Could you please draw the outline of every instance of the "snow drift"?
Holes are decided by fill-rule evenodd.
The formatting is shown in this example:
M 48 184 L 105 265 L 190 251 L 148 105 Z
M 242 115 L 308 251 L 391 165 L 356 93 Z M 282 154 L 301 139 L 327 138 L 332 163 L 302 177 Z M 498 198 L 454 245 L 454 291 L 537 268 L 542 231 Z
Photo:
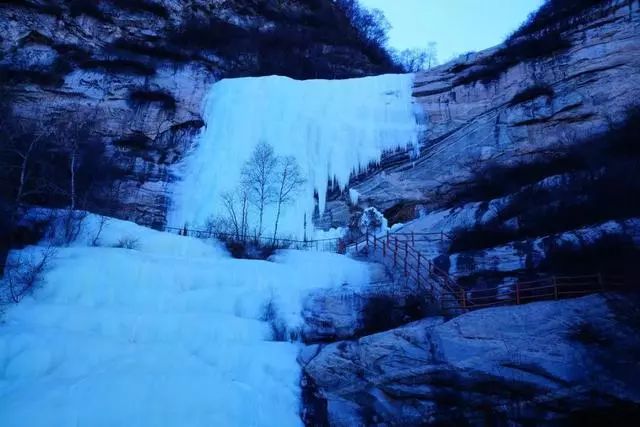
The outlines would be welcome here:
M 344 188 L 353 172 L 379 161 L 383 152 L 409 146 L 417 147 L 419 129 L 412 101 L 412 75 L 386 75 L 374 77 L 345 80 L 320 80 L 298 81 L 279 76 L 222 80 L 213 86 L 207 98 L 204 115 L 206 126 L 195 147 L 179 168 L 180 182 L 175 186 L 173 207 L 168 223 L 179 226 L 185 223 L 195 226 L 204 223 L 209 216 L 222 213 L 220 194 L 231 190 L 238 185 L 242 166 L 258 143 L 265 142 L 273 146 L 277 155 L 291 155 L 297 158 L 307 182 L 296 201 L 285 211 L 280 227 L 284 234 L 303 236 L 305 212 L 310 223 L 316 204 L 313 194 L 317 192 L 317 206 L 320 212 L 324 211 L 329 180 Z M 272 224 L 273 213 L 267 212 L 266 225 Z

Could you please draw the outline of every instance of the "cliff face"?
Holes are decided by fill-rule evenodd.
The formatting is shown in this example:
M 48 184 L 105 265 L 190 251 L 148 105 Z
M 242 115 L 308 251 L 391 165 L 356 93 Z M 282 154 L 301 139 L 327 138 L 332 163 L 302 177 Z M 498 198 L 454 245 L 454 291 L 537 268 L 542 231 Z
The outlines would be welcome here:
M 73 121 L 90 123 L 92 134 L 106 146 L 106 156 L 114 158 L 121 175 L 118 206 L 115 215 L 155 226 L 163 226 L 167 201 L 166 186 L 172 179 L 169 167 L 180 158 L 203 123 L 200 114 L 205 89 L 216 80 L 225 77 L 277 74 L 300 78 L 342 78 L 384 73 L 391 65 L 362 44 L 332 2 L 311 0 L 264 1 L 260 0 L 138 0 L 74 1 L 16 0 L 0 5 L 0 72 L 4 95 L 12 107 L 14 120 L 52 129 Z
M 511 282 L 540 273 L 543 265 L 546 274 L 628 269 L 626 254 L 634 245 L 624 222 L 640 217 L 640 206 L 629 197 L 637 192 L 639 156 L 637 141 L 640 85 L 640 7 L 639 1 L 612 0 L 569 20 L 559 33 L 563 47 L 527 60 L 515 59 L 513 44 L 502 45 L 415 76 L 414 99 L 426 125 L 419 156 L 411 159 L 407 153 L 395 153 L 384 158 L 379 169 L 355 179 L 352 186 L 359 194 L 360 208 L 375 206 L 392 222 L 408 223 L 402 232 L 447 232 L 452 238 L 447 250 L 425 246 L 423 252 L 459 278 L 464 285 L 492 287 L 503 281 Z M 347 223 L 354 214 L 347 195 L 335 195 L 321 224 L 335 226 Z M 598 237 L 597 242 L 579 237 L 585 234 Z M 608 247 L 618 252 L 617 260 L 612 260 Z M 571 248 L 566 236 L 578 236 Z M 604 226 L 610 221 L 618 222 L 620 226 Z M 579 254 L 581 245 L 590 249 Z M 508 259 L 518 259 L 517 267 Z
M 464 425 L 486 426 L 507 425 L 598 425 L 615 420 L 624 426 L 638 417 L 637 402 L 640 396 L 634 359 L 640 348 L 636 324 L 624 314 L 638 301 L 616 296 L 591 296 L 564 302 L 543 302 L 523 306 L 481 310 L 447 321 L 433 316 L 389 331 L 349 340 L 306 346 L 298 358 L 305 371 L 303 382 L 307 406 L 304 414 L 307 425 L 351 426 L 356 425 Z
M 572 45 L 567 49 L 544 58 L 520 62 L 507 68 L 490 80 L 467 78 L 493 62 L 500 46 L 456 60 L 415 76 L 414 95 L 417 107 L 423 114 L 426 127 L 419 158 L 413 159 L 400 155 L 390 156 L 382 162 L 382 170 L 359 180 L 354 187 L 369 203 L 385 210 L 401 202 L 417 201 L 433 209 L 455 206 L 455 192 L 476 179 L 475 172 L 488 165 L 507 167 L 533 161 L 537 158 L 557 152 L 559 148 L 581 143 L 583 139 L 606 131 L 611 124 L 622 121 L 628 108 L 637 104 L 640 91 L 640 8 L 638 1 L 614 0 L 605 10 L 562 34 Z M 333 204 L 334 225 L 345 221 L 341 203 Z

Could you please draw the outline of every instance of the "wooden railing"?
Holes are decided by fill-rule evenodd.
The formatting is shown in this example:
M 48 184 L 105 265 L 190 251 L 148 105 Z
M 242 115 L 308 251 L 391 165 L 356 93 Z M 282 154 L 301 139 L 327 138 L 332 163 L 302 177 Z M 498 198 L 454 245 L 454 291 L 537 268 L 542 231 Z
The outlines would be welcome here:
M 503 305 L 517 305 L 536 301 L 568 298 L 606 291 L 619 291 L 632 288 L 633 284 L 630 277 L 599 274 L 566 276 L 552 276 L 529 281 L 519 281 L 490 288 L 476 289 L 466 289 L 445 271 L 437 266 L 414 247 L 416 240 L 405 235 L 388 234 L 382 237 L 368 234 L 360 248 L 370 255 L 381 255 L 383 260 L 398 273 L 406 286 L 413 286 L 413 289 L 426 293 L 431 300 L 439 304 L 442 310 L 451 314 L 458 314 L 471 310 Z

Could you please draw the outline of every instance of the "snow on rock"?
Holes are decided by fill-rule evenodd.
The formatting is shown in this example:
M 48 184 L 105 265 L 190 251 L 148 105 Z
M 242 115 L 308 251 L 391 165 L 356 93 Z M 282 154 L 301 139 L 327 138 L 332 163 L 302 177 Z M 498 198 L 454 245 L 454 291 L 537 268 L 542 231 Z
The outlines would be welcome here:
M 377 235 L 385 232 L 389 229 L 387 220 L 382 213 L 373 207 L 368 207 L 370 208 L 365 209 L 360 219 L 360 231 L 363 233 L 372 233 Z
M 217 244 L 154 231 L 111 218 L 104 226 L 97 247 L 89 246 L 102 220 L 89 214 L 81 238 L 69 247 L 59 249 L 39 289 L 20 303 L 7 308 L 0 330 L 0 426 L 92 425 L 165 426 L 288 426 L 299 425 L 300 369 L 296 361 L 299 344 L 273 341 L 269 323 L 263 321 L 266 302 L 273 301 L 277 317 L 293 332 L 301 326 L 302 297 L 313 289 L 347 285 L 356 287 L 369 282 L 369 266 L 340 255 L 291 251 L 278 252 L 270 262 L 231 259 Z M 116 248 L 122 235 L 138 241 L 134 249 Z
M 302 236 L 304 229 L 304 215 L 311 219 L 316 205 L 313 192 L 317 192 L 319 211 L 324 211 L 329 179 L 345 189 L 352 172 L 379 161 L 383 152 L 409 146 L 417 147 L 419 129 L 412 98 L 412 75 L 385 75 L 358 79 L 298 81 L 278 76 L 221 80 L 213 86 L 207 98 L 204 116 L 207 126 L 198 139 L 197 145 L 180 167 L 181 181 L 176 185 L 173 206 L 169 219 L 170 224 L 202 224 L 210 215 L 221 213 L 220 194 L 232 190 L 239 184 L 242 166 L 258 143 L 265 142 L 273 146 L 277 155 L 292 155 L 296 157 L 307 180 L 306 187 L 292 206 L 287 208 L 280 223 L 283 233 Z M 269 211 L 265 223 L 271 224 L 274 213 Z
M 350 188 L 349 191 L 349 196 L 350 202 L 352 206 L 357 206 L 357 203 L 358 205 L 360 195 L 358 191 L 352 188 Z

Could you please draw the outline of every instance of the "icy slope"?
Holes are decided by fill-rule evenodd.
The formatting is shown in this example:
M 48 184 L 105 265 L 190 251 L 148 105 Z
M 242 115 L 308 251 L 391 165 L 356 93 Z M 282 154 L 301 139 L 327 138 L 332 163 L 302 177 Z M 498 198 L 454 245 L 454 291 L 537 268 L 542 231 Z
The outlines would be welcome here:
M 419 127 L 412 102 L 412 75 L 386 75 L 359 79 L 297 81 L 279 76 L 222 80 L 213 86 L 207 98 L 204 116 L 207 126 L 200 136 L 194 149 L 181 166 L 179 174 L 182 179 L 175 188 L 174 205 L 169 217 L 169 223 L 176 226 L 186 222 L 192 225 L 202 224 L 210 215 L 221 213 L 220 193 L 234 189 L 239 183 L 241 168 L 256 145 L 262 141 L 272 145 L 277 155 L 292 155 L 296 157 L 308 182 L 295 204 L 286 210 L 280 228 L 284 234 L 302 235 L 305 212 L 311 218 L 315 206 L 314 191 L 318 192 L 318 208 L 323 212 L 329 179 L 335 179 L 339 185 L 345 186 L 352 172 L 378 161 L 384 151 L 417 145 Z M 273 222 L 268 218 L 265 223 L 270 226 Z
M 296 362 L 298 344 L 272 341 L 269 323 L 261 321 L 266 301 L 272 300 L 291 330 L 300 324 L 301 296 L 310 289 L 351 284 L 357 286 L 369 281 L 368 266 L 338 255 L 289 251 L 279 254 L 273 262 L 233 260 L 218 248 L 197 240 L 160 233 L 120 221 L 109 222 L 100 240 L 103 245 L 113 245 L 123 237 L 138 239 L 138 250 L 87 246 L 98 220 L 90 217 L 90 230 L 75 247 L 60 249 L 43 285 L 33 296 L 8 309 L 0 329 L 0 426 L 25 426 L 279 426 L 299 425 L 299 367 Z

